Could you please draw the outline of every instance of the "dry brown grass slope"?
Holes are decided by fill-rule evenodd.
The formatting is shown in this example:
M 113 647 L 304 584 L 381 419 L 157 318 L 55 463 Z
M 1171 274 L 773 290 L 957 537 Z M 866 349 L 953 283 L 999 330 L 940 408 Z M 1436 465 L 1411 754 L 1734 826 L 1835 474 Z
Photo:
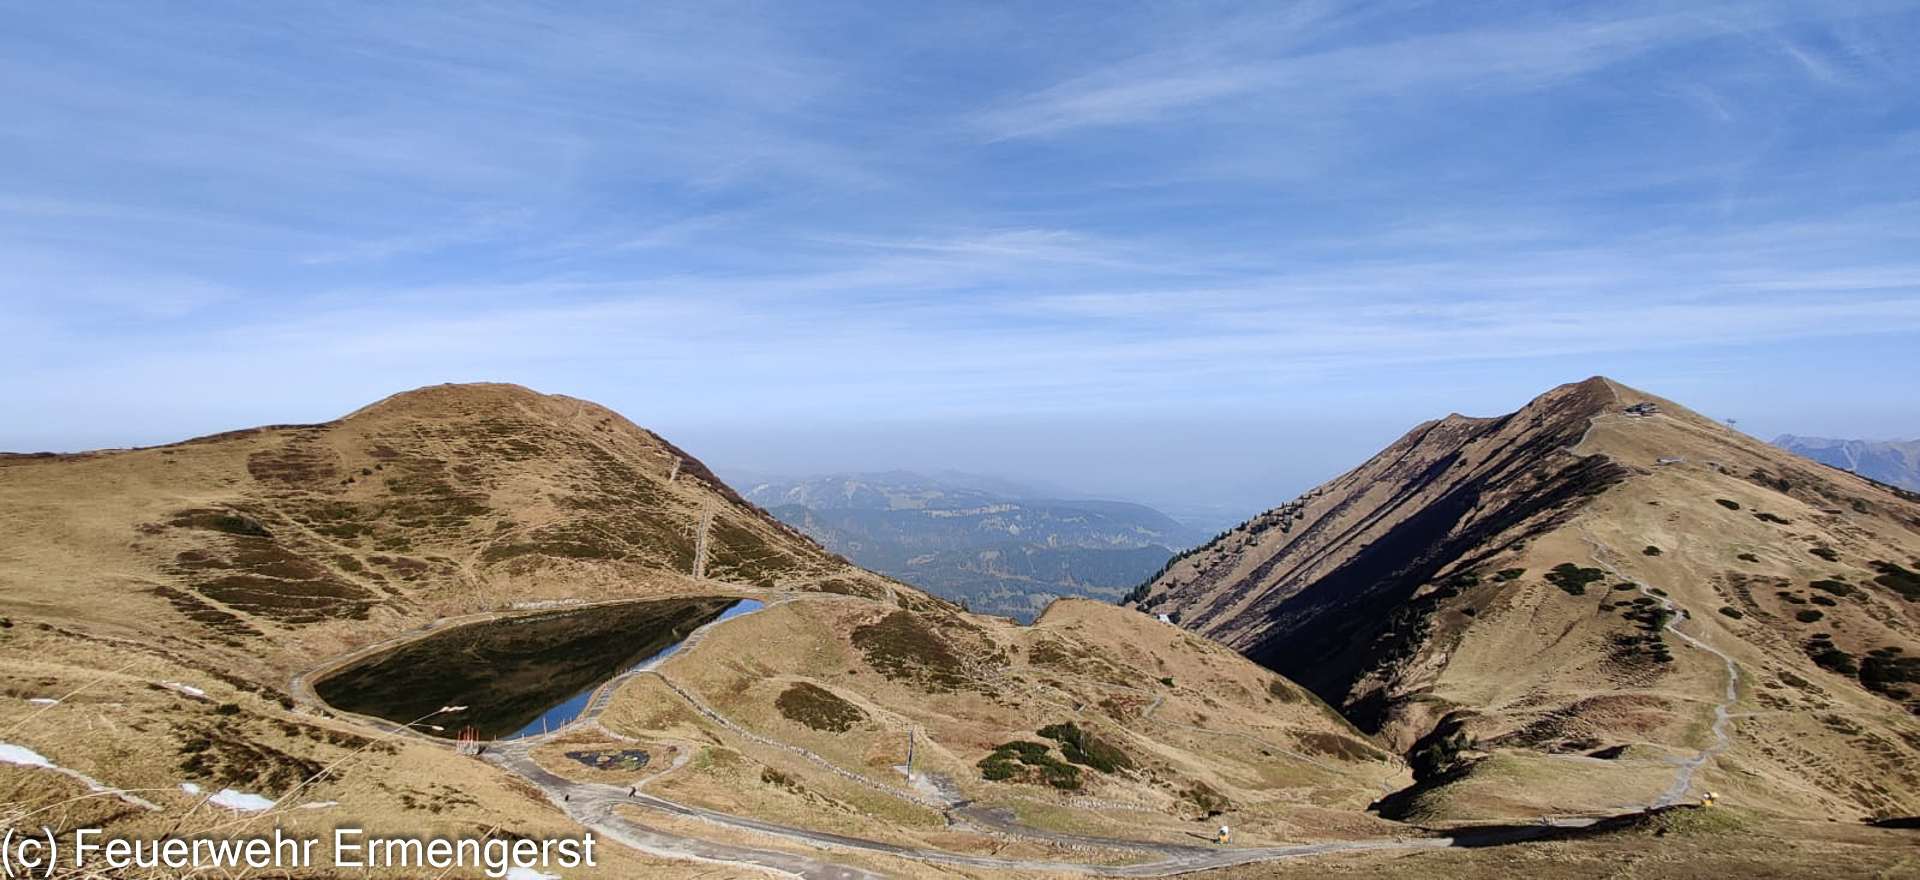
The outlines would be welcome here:
M 293 672 L 449 616 L 501 612 L 545 602 L 724 593 L 774 601 L 765 611 L 734 620 L 616 695 L 603 721 L 614 733 L 677 748 L 690 759 L 654 782 L 656 792 L 766 819 L 869 837 L 972 852 L 1128 860 L 1140 853 L 1063 850 L 1058 842 L 950 829 L 938 812 L 889 794 L 911 729 L 920 763 L 996 816 L 1069 833 L 1193 843 L 1198 821 L 1219 810 L 1255 840 L 1371 835 L 1386 824 L 1355 811 L 1383 791 L 1410 781 L 1404 765 L 1295 686 L 1216 645 L 1109 605 L 1063 602 L 1032 627 L 960 613 L 954 606 L 845 563 L 753 508 L 683 451 L 599 405 L 508 385 L 460 385 L 408 391 L 326 424 L 256 428 L 152 448 L 51 456 L 0 456 L 0 741 L 23 745 L 112 787 L 136 789 L 162 809 L 153 813 L 44 770 L 0 767 L 0 800 L 60 827 L 97 822 L 131 835 L 358 823 L 383 833 L 556 836 L 575 826 L 516 778 L 433 744 L 390 735 L 296 704 L 287 684 Z M 181 781 L 289 797 L 273 815 L 241 821 L 179 789 Z M 605 876 L 669 876 L 701 870 L 613 848 Z M 1125 761 L 1110 773 L 1078 763 L 1040 728 L 1072 722 L 1090 761 Z M 1004 759 L 991 775 L 981 765 L 1000 744 L 1038 740 L 1043 752 Z M 704 578 L 692 576 L 700 520 L 710 513 Z M 835 855 L 901 872 L 897 858 Z M 714 838 L 737 833 L 700 824 Z
M 1453 416 L 1421 426 L 1361 467 L 1248 523 L 1174 564 L 1139 597 L 1143 609 L 1165 613 L 1308 685 L 1411 756 L 1426 783 L 1389 807 L 1428 819 L 1505 817 L 1628 808 L 1711 788 L 1784 815 L 1843 819 L 1920 813 L 1920 729 L 1914 715 L 1920 699 L 1920 507 L 1914 496 L 1798 458 L 1666 401 L 1598 377 L 1550 391 L 1515 414 L 1486 420 Z M 1735 699 L 1725 707 L 1729 661 L 1737 672 Z M 1683 760 L 1702 764 L 1690 781 L 1675 769 Z M 1670 621 L 1699 645 L 1663 628 Z
M 1404 765 L 1309 694 L 1224 647 L 1103 602 L 1061 600 L 1032 627 L 940 609 L 906 610 L 873 600 L 821 598 L 782 604 L 718 629 L 697 650 L 664 665 L 667 679 L 763 742 L 726 729 L 644 687 L 624 692 L 608 712 L 607 728 L 642 740 L 694 742 L 703 760 L 659 789 L 717 809 L 851 833 L 887 831 L 895 842 L 993 853 L 1006 841 L 985 835 L 957 839 L 939 813 L 878 791 L 901 785 L 910 734 L 916 740 L 916 769 L 936 775 L 950 793 L 1035 827 L 1065 833 L 1190 844 L 1213 823 L 1230 821 L 1248 842 L 1273 843 L 1395 833 L 1395 828 L 1361 812 L 1369 802 L 1411 780 Z M 1038 767 L 1015 762 L 1010 777 L 994 780 L 982 765 L 1003 743 L 1036 742 L 1072 777 L 1064 788 Z M 1088 737 L 1085 745 L 1114 761 L 1079 763 L 1042 730 L 1068 723 Z M 837 772 L 792 751 L 800 747 L 872 782 L 864 790 Z M 895 826 L 880 830 L 870 816 L 892 816 Z
M 590 600 L 715 591 L 715 583 L 890 596 L 896 586 L 830 555 L 747 504 L 686 453 L 601 406 L 507 385 L 431 387 L 391 397 L 333 422 L 235 431 L 162 447 L 65 455 L 0 457 L 0 740 L 21 744 L 112 786 L 145 789 L 164 813 L 115 812 L 127 833 L 229 822 L 178 789 L 181 781 L 281 795 L 324 768 L 329 773 L 295 795 L 343 805 L 255 823 L 361 820 L 394 832 L 554 834 L 574 827 L 524 786 L 435 747 L 378 736 L 338 720 L 290 711 L 287 676 L 315 661 L 452 615 L 557 599 Z M 8 767 L 0 801 L 31 804 L 83 789 L 60 777 Z M 690 576 L 699 520 L 711 514 L 705 581 Z M 623 851 L 609 876 L 654 861 Z M 60 809 L 77 821 L 100 811 Z
M 770 587 L 829 587 L 881 595 L 886 584 L 830 555 L 739 499 L 699 462 L 642 428 L 595 404 L 506 385 L 437 386 L 394 396 L 331 423 L 237 431 L 162 447 L 11 460 L 0 471 L 0 527 L 7 529 L 8 601 L 59 609 L 64 622 L 85 623 L 101 635 L 160 640 L 184 637 L 221 656 L 210 667 L 241 671 L 258 684 L 273 684 L 317 655 L 447 615 L 555 598 L 621 598 L 698 589 L 690 576 L 702 510 L 713 511 L 706 575 L 736 583 Z

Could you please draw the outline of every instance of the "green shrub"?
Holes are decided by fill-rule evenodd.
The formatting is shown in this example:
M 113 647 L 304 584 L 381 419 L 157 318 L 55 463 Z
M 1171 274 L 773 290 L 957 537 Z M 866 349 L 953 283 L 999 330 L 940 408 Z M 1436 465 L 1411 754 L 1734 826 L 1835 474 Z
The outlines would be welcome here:
M 192 509 L 178 512 L 171 521 L 172 525 L 220 532 L 237 536 L 266 538 L 271 536 L 268 530 L 260 523 L 243 515 L 203 509 Z
M 1546 579 L 1570 595 L 1585 595 L 1586 585 L 1604 579 L 1604 574 L 1599 568 L 1583 568 L 1567 561 L 1556 566 L 1545 575 Z
M 1824 612 L 1816 609 L 1804 609 L 1797 612 L 1795 615 L 1796 620 L 1803 623 L 1810 623 L 1820 621 L 1824 616 Z
M 935 631 L 910 612 L 896 610 L 876 622 L 856 628 L 851 634 L 852 644 L 861 649 L 870 664 L 890 679 L 923 679 L 937 687 L 954 688 L 964 683 L 959 674 L 962 663 Z
M 1744 613 L 1738 609 L 1731 606 L 1721 606 L 1718 610 L 1719 613 L 1733 619 L 1740 619 L 1744 617 Z
M 1715 499 L 1716 503 L 1729 510 L 1736 511 L 1741 510 L 1741 506 L 1738 502 L 1728 499 L 1721 498 Z
M 1124 752 L 1071 722 L 1066 722 L 1041 728 L 1037 734 L 1057 742 L 1064 757 L 1072 763 L 1088 766 L 1105 773 L 1112 773 L 1122 769 L 1130 769 L 1135 765 Z
M 1457 730 L 1447 735 L 1430 737 L 1416 748 L 1408 759 L 1416 780 L 1424 780 L 1440 775 L 1457 763 L 1459 754 L 1473 747 L 1474 742 L 1465 732 Z
M 1183 795 L 1208 817 L 1215 816 L 1231 808 L 1231 803 L 1226 797 L 1202 782 L 1195 782 Z
M 1020 766 L 997 751 L 987 757 L 982 759 L 977 765 L 981 772 L 982 778 L 989 781 L 1004 781 L 1012 778 L 1022 772 Z
M 1650 557 L 1663 555 L 1661 549 L 1654 545 L 1647 545 L 1643 550 L 1643 555 L 1650 556 Z
M 1909 601 L 1920 601 L 1920 575 L 1892 562 L 1876 560 L 1869 564 L 1880 574 L 1874 578 L 1875 582 L 1897 592 Z
M 995 781 L 1011 780 L 1032 782 L 1038 781 L 1063 790 L 1077 790 L 1080 786 L 1078 768 L 1051 757 L 1045 744 L 1028 741 L 1016 741 L 1002 744 L 977 764 L 984 779 Z
M 1920 684 L 1920 657 L 1901 657 L 1899 647 L 1877 649 L 1862 660 L 1859 672 L 1859 679 L 1864 686 L 1873 691 L 1898 698 L 1905 698 L 1907 690 L 1896 685 L 1904 684 Z
M 833 732 L 846 732 L 856 724 L 866 720 L 867 716 L 863 710 L 828 691 L 811 683 L 799 682 L 788 687 L 775 701 L 776 708 L 788 719 L 817 730 Z
M 761 774 L 761 781 L 766 784 L 783 788 L 796 794 L 807 795 L 807 790 L 800 782 L 784 772 L 771 768 L 763 768 Z
M 1836 596 L 1847 596 L 1857 592 L 1857 588 L 1850 584 L 1836 579 L 1820 579 L 1809 582 L 1809 587 L 1829 593 Z
M 1820 633 L 1813 636 L 1805 645 L 1805 653 L 1819 666 L 1835 673 L 1852 676 L 1859 672 L 1859 666 L 1854 656 L 1837 648 L 1830 640 L 1830 634 Z

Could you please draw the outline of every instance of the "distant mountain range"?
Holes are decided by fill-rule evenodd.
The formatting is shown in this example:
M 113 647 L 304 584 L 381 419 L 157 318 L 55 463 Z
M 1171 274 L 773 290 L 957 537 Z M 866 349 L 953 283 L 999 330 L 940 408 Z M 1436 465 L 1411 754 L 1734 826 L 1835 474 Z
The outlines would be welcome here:
M 1869 441 L 1806 437 L 1785 434 L 1773 439 L 1773 444 L 1805 457 L 1884 483 L 1920 492 L 1920 441 Z
M 1034 497 L 1032 491 L 1011 481 L 949 472 L 932 476 L 898 471 L 874 474 L 848 474 L 754 485 L 743 494 L 778 518 L 858 564 L 966 604 L 975 611 L 1031 620 L 1055 598 L 1066 596 L 1112 600 L 1158 571 L 1176 551 L 1207 537 L 1152 508 L 1127 502 Z

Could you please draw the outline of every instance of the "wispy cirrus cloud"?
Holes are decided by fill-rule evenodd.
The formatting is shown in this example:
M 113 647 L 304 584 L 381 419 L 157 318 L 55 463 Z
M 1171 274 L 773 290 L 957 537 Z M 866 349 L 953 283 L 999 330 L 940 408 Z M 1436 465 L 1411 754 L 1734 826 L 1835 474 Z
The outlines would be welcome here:
M 1743 377 L 1700 387 L 1735 401 L 1747 385 L 1893 413 L 1920 412 L 1912 391 L 1863 390 L 1842 363 L 1920 339 L 1920 183 L 1917 179 L 1920 15 L 1901 3 L 1534 4 L 1343 3 L 1055 6 L 964 4 L 910 18 L 874 3 L 800 11 L 776 4 L 452 3 L 417 0 L 373 9 L 204 5 L 153 17 L 110 2 L 0 10 L 1 99 L 0 280 L 12 420 L 0 446 L 54 446 L 76 398 L 140 412 L 150 440 L 166 439 L 167 408 L 209 414 L 194 430 L 329 416 L 406 386 L 461 379 L 510 379 L 692 424 L 745 418 L 987 417 L 1175 411 L 1431 414 L 1430 402 L 1468 387 L 1506 396 L 1589 374 Z
M 1275 44 L 1240 41 L 1227 45 L 1203 45 L 1184 52 L 1155 51 L 1066 80 L 984 114 L 979 123 L 998 138 L 1056 135 L 1084 127 L 1158 123 L 1194 114 L 1239 115 L 1255 109 L 1302 116 L 1389 97 L 1399 101 L 1422 95 L 1489 95 L 1545 88 L 1639 56 L 1722 33 L 1711 21 L 1695 15 L 1666 13 L 1632 18 L 1556 19 L 1529 24 L 1493 23 L 1472 29 L 1368 39 L 1359 45 L 1325 47 L 1280 35 Z

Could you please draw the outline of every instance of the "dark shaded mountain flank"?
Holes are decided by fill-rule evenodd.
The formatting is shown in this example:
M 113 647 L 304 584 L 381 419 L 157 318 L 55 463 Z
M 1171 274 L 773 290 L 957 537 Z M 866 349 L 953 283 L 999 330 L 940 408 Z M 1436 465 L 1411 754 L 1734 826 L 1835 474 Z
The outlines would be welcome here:
M 1913 494 L 1806 460 L 1661 398 L 1599 378 L 1555 388 L 1507 417 L 1442 419 L 1422 425 L 1349 473 L 1230 530 L 1130 593 L 1125 603 L 1220 641 L 1317 693 L 1355 724 L 1409 757 L 1420 785 L 1379 806 L 1400 816 L 1475 816 L 1496 798 L 1563 810 L 1567 803 L 1618 804 L 1624 782 L 1668 804 L 1689 784 L 1740 790 L 1747 801 L 1838 816 L 1911 814 L 1920 784 L 1907 756 L 1920 750 L 1920 574 L 1920 507 Z M 1660 755 L 1702 775 L 1662 778 L 1666 763 L 1610 760 Z M 1735 704 L 1767 712 L 1766 724 L 1726 722 Z M 1590 772 L 1596 787 L 1579 794 L 1574 778 Z
M 1494 472 L 1466 480 L 1398 522 L 1360 554 L 1296 594 L 1291 601 L 1269 613 L 1276 625 L 1244 654 L 1313 690 L 1324 699 L 1340 702 L 1376 663 L 1394 609 L 1401 607 L 1444 569 L 1470 567 L 1512 544 L 1560 524 L 1573 515 L 1578 499 L 1599 493 L 1625 476 L 1625 469 L 1602 456 L 1588 456 L 1562 470 L 1543 474 Z M 1357 726 L 1376 733 L 1385 717 L 1371 711 L 1348 714 Z
M 1625 478 L 1631 470 L 1604 456 L 1570 453 L 1581 440 L 1592 417 L 1616 403 L 1607 381 L 1597 378 L 1555 389 L 1514 414 L 1495 418 L 1450 417 L 1419 426 L 1366 463 L 1305 497 L 1243 524 L 1178 563 L 1133 597 L 1135 606 L 1154 612 L 1178 611 L 1184 624 L 1228 642 L 1256 661 L 1306 685 L 1333 705 L 1357 709 L 1355 687 L 1375 666 L 1396 612 L 1444 571 L 1463 570 L 1567 519 L 1582 500 Z M 1364 729 L 1378 729 L 1378 712 L 1362 711 L 1353 719 Z
M 1444 569 L 1468 567 L 1511 544 L 1558 524 L 1571 515 L 1577 499 L 1596 494 L 1627 475 L 1626 469 L 1601 455 L 1570 458 L 1563 451 L 1578 442 L 1588 419 L 1603 403 L 1591 388 L 1579 393 L 1460 431 L 1443 431 L 1446 422 L 1414 432 L 1411 447 L 1379 476 L 1399 486 L 1388 503 L 1345 532 L 1357 535 L 1377 524 L 1390 523 L 1357 554 L 1293 594 L 1289 601 L 1266 612 L 1273 625 L 1244 652 L 1254 660 L 1299 681 L 1338 706 L 1373 663 L 1392 612 Z M 1475 444 L 1495 447 L 1477 466 L 1468 466 L 1462 452 Z M 1376 730 L 1382 718 L 1353 718 L 1362 729 Z

